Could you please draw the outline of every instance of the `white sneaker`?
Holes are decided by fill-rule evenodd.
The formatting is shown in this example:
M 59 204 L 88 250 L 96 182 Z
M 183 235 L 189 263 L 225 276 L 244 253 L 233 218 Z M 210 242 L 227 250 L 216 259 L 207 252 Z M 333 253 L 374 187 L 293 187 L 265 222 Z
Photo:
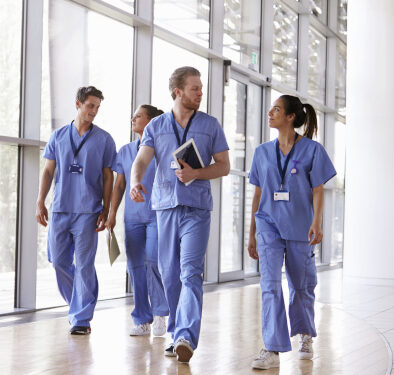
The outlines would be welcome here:
M 269 351 L 263 348 L 260 352 L 258 356 L 252 363 L 252 368 L 259 369 L 266 369 L 275 368 L 279 367 L 280 362 L 279 358 L 279 354 Z
M 305 360 L 309 360 L 312 359 L 313 355 L 313 350 L 312 345 L 313 341 L 310 335 L 300 335 L 300 339 L 299 341 L 300 345 L 298 355 L 299 353 L 299 359 Z
M 130 336 L 138 336 L 149 335 L 151 330 L 150 325 L 150 323 L 146 323 L 142 324 L 136 325 L 131 329 L 130 334 Z
M 184 363 L 188 363 L 193 354 L 193 350 L 191 346 L 189 341 L 182 337 L 180 338 L 179 338 L 175 345 L 175 351 L 177 355 L 177 360 L 180 362 Z
M 161 336 L 165 334 L 166 332 L 166 324 L 165 317 L 163 316 L 154 316 L 153 323 L 152 322 L 153 334 L 155 336 Z
M 176 357 L 176 354 L 174 350 L 174 343 L 170 343 L 167 348 L 166 348 L 164 352 L 165 356 L 172 357 Z

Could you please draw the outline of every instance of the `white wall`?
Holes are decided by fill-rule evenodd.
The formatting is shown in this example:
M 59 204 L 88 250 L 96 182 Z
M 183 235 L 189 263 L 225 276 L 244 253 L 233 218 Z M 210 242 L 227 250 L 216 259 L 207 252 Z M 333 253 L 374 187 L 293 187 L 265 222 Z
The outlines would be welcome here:
M 348 9 L 348 43 L 347 54 L 348 58 L 347 97 L 346 187 L 344 267 L 344 275 L 377 284 L 394 284 L 394 221 L 393 217 L 394 207 L 394 97 L 393 93 L 394 73 L 394 0 L 380 0 L 372 2 L 368 0 L 349 0 Z

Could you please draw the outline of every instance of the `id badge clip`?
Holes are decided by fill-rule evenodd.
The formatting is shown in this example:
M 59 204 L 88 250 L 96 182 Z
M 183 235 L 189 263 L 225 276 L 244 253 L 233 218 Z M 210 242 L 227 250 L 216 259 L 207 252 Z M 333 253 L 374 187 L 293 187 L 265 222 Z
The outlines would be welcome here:
M 178 169 L 177 163 L 175 161 L 171 161 L 171 163 L 170 168 L 173 169 Z
M 69 172 L 72 173 L 77 174 L 81 174 L 83 170 L 82 166 L 81 166 L 78 164 L 74 163 L 69 166 Z

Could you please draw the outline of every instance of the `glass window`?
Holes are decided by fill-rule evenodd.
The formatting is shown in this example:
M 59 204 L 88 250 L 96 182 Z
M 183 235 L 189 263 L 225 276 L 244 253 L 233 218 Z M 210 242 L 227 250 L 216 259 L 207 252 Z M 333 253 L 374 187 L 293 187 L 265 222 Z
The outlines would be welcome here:
M 133 55 L 133 28 L 129 26 L 96 13 L 73 3 L 62 0 L 45 0 L 44 17 L 43 60 L 42 108 L 41 140 L 47 141 L 52 131 L 70 122 L 75 117 L 75 95 L 78 87 L 90 85 L 95 86 L 103 92 L 104 100 L 95 121 L 98 126 L 110 132 L 114 139 L 118 149 L 130 139 L 131 98 Z M 79 59 L 75 56 L 84 56 Z
M 342 262 L 343 258 L 344 234 L 344 218 L 345 198 L 345 194 L 344 190 L 331 190 L 330 194 L 332 198 L 328 202 L 332 203 L 333 213 L 331 223 L 331 256 L 330 263 L 335 263 Z
M 278 1 L 274 1 L 274 24 L 273 47 L 273 57 L 272 78 L 273 80 L 284 84 L 292 89 L 296 89 L 297 79 L 297 54 L 298 32 L 298 15 L 290 9 Z
M 336 73 L 336 98 L 335 102 L 336 106 L 336 109 L 341 116 L 346 116 L 346 48 L 341 42 L 337 41 L 337 50 Z
M 221 205 L 221 273 L 239 270 L 243 270 L 243 234 L 244 222 L 243 218 L 244 194 L 244 189 L 245 177 L 231 174 L 223 178 L 222 183 L 222 202 L 227 202 Z M 245 149 L 246 115 L 246 101 L 247 85 L 230 78 L 229 85 L 225 87 L 224 116 L 223 122 L 227 140 L 230 150 L 230 162 L 232 170 L 244 171 L 246 154 Z
M 17 195 L 18 177 L 17 173 L 18 163 L 18 148 L 15 146 L 11 146 L 0 144 L 0 169 L 2 172 L 0 175 L 0 213 L 2 218 L 6 218 L 0 227 L 0 296 L 0 313 L 11 311 L 14 307 L 15 273 L 16 230 L 17 200 Z
M 348 1 L 346 0 L 338 0 L 338 15 L 337 30 L 340 35 L 344 37 L 348 36 L 347 35 L 347 5 Z
M 326 38 L 316 30 L 311 27 L 309 29 L 309 48 L 308 71 L 308 94 L 323 103 L 325 102 L 325 97 L 326 65 Z
M 173 100 L 169 91 L 169 78 L 175 69 L 184 66 L 192 66 L 199 70 L 201 74 L 201 79 L 203 86 L 203 99 L 200 106 L 200 110 L 206 112 L 207 108 L 208 65 L 208 60 L 195 54 L 166 42 L 161 39 L 155 37 L 153 40 L 153 55 L 152 78 L 152 104 L 165 111 L 170 111 L 173 105 Z
M 210 0 L 185 0 L 181 1 L 173 0 L 154 0 L 154 23 L 174 33 L 205 47 L 209 47 L 209 38 L 210 26 L 209 22 L 210 16 Z
M 257 0 L 243 1 L 236 1 L 224 0 L 225 13 L 224 18 L 223 53 L 223 55 L 235 62 L 247 66 L 252 70 L 259 71 L 260 57 L 259 59 L 260 49 L 261 19 L 261 1 Z
M 96 13 L 76 4 L 62 0 L 46 0 L 44 4 L 43 71 L 42 94 L 42 112 L 41 139 L 48 140 L 52 131 L 70 122 L 75 116 L 75 95 L 79 86 L 93 85 L 102 91 L 105 98 L 95 121 L 97 125 L 111 133 L 118 149 L 130 140 L 131 96 L 133 61 L 133 28 L 129 26 Z M 100 286 L 99 299 L 123 296 L 125 292 L 126 278 L 126 264 L 124 251 L 111 268 L 109 262 L 104 233 L 100 233 L 96 259 L 96 268 Z M 37 307 L 45 307 L 64 304 L 57 290 L 54 272 L 47 261 L 46 250 L 47 229 L 40 227 L 38 237 Z M 123 209 L 120 207 L 116 234 L 121 248 L 124 242 L 122 219 Z M 41 177 L 44 160 L 42 160 L 40 177 Z M 76 56 L 84 56 L 78 60 Z M 48 202 L 52 201 L 50 196 Z
M 247 92 L 247 116 L 246 139 L 246 149 L 245 170 L 249 171 L 250 169 L 255 149 L 261 144 L 261 123 L 262 88 L 249 82 Z M 244 270 L 245 274 L 255 273 L 257 270 L 258 262 L 250 257 L 247 249 L 249 240 L 249 235 L 251 215 L 252 203 L 255 188 L 246 178 L 244 209 Z
M 112 5 L 118 8 L 126 11 L 132 13 L 134 13 L 134 0 L 103 0 L 103 1 Z
M 22 0 L 2 0 L 0 4 L 0 85 L 1 89 L 0 94 L 0 135 L 7 136 L 18 137 L 19 133 L 19 116 L 20 94 L 21 44 Z
M 311 12 L 311 13 L 324 23 L 327 23 L 327 0 L 310 0 Z
M 335 186 L 338 188 L 344 189 L 345 185 L 345 166 L 346 132 L 346 127 L 344 123 L 340 121 L 336 121 L 334 129 L 334 153 L 332 161 L 338 174 L 334 177 L 335 181 Z

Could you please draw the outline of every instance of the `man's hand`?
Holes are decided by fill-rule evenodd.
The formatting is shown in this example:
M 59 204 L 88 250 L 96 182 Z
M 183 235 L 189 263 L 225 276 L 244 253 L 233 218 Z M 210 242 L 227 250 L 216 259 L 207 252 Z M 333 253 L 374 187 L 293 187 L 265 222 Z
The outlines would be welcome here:
M 105 227 L 110 231 L 114 230 L 113 229 L 116 225 L 116 216 L 114 215 L 109 215 L 109 216 L 106 222 L 105 223 Z
M 178 161 L 183 167 L 183 169 L 179 169 L 175 170 L 175 173 L 179 181 L 183 182 L 181 183 L 186 183 L 192 180 L 197 178 L 197 170 L 191 167 L 185 162 L 182 159 L 178 159 Z
M 256 240 L 255 236 L 254 235 L 249 237 L 248 249 L 249 255 L 252 259 L 257 260 L 259 259 L 257 251 Z
M 105 228 L 105 224 L 108 214 L 108 213 L 104 211 L 99 214 L 96 224 L 96 232 L 99 232 L 104 230 Z
M 323 235 L 320 224 L 312 223 L 311 227 L 310 227 L 308 235 L 308 239 L 310 242 L 309 244 L 310 246 L 315 245 L 321 243 L 323 236 Z M 313 235 L 313 239 L 312 241 L 312 237 Z
M 47 226 L 48 218 L 48 212 L 44 202 L 37 202 L 36 213 L 36 218 L 37 222 L 45 227 Z
M 130 193 L 129 193 L 132 200 L 136 202 L 145 202 L 145 200 L 141 192 L 142 191 L 145 195 L 147 192 L 143 184 L 138 183 L 136 184 L 130 188 Z

